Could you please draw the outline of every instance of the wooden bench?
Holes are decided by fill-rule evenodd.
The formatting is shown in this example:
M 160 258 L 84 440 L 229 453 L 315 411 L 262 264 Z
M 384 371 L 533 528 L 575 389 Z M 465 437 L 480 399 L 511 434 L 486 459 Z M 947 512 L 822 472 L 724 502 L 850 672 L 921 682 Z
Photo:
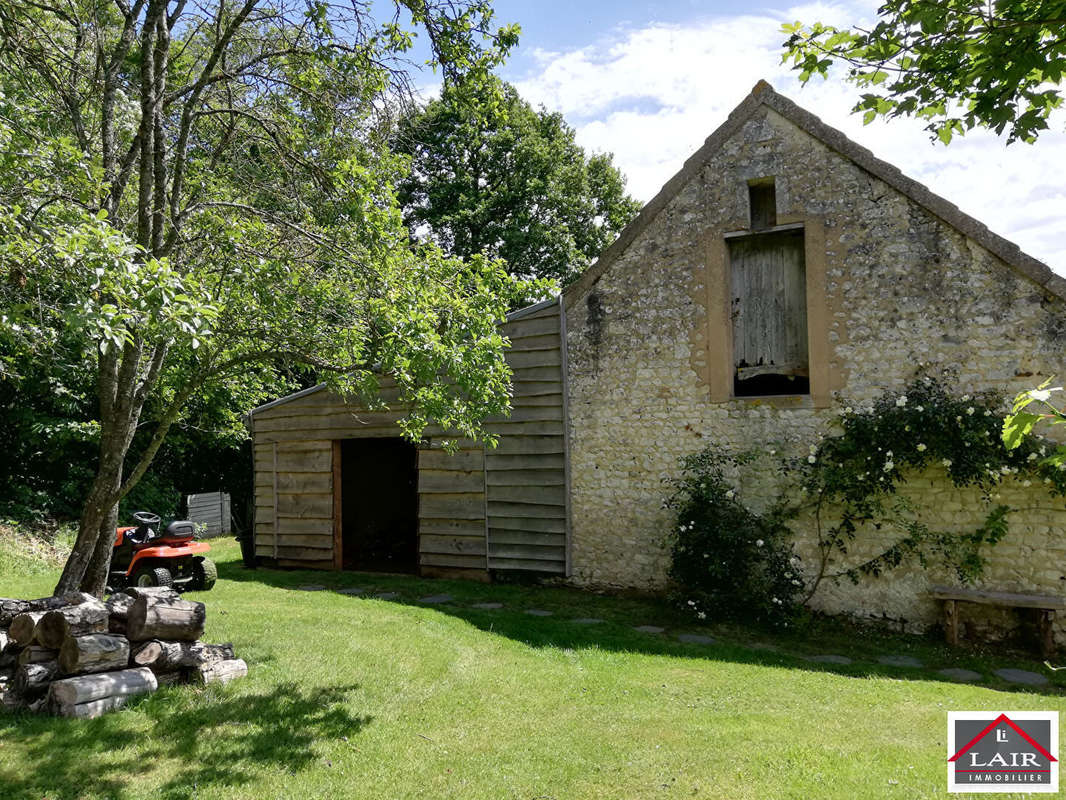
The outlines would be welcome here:
M 1044 657 L 1050 657 L 1054 651 L 1053 626 L 1055 611 L 1066 607 L 1066 598 L 1052 596 L 978 590 L 941 586 L 934 586 L 932 591 L 935 599 L 944 601 L 945 631 L 948 644 L 958 645 L 959 633 L 957 610 L 957 603 L 962 602 L 1032 610 L 1036 611 L 1041 652 Z

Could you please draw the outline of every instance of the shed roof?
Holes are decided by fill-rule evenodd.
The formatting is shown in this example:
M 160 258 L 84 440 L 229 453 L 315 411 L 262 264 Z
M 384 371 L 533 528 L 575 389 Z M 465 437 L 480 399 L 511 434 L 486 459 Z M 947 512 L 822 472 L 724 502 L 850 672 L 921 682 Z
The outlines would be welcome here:
M 324 382 L 311 387 L 282 397 L 252 409 L 246 415 L 249 419 L 257 413 L 301 398 L 328 388 Z M 508 313 L 505 318 L 505 322 L 516 321 L 560 302 L 561 296 L 555 296 L 539 302 Z
M 605 272 L 681 190 L 684 186 L 736 132 L 764 106 L 772 109 L 831 149 L 848 158 L 966 236 L 998 257 L 1017 271 L 1056 297 L 1066 300 L 1066 278 L 1057 275 L 1044 263 L 1025 253 L 1015 244 L 989 230 L 986 226 L 922 184 L 906 176 L 896 167 L 878 158 L 870 151 L 776 91 L 764 80 L 760 80 L 745 100 L 733 110 L 725 122 L 709 136 L 701 147 L 663 187 L 631 223 L 622 230 L 618 237 L 582 275 L 564 291 L 563 298 L 568 307 L 587 293 Z

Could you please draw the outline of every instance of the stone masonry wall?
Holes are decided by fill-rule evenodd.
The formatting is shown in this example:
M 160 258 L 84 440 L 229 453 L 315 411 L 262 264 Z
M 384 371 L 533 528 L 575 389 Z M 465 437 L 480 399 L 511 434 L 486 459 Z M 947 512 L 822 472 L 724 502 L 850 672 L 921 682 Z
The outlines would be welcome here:
M 747 227 L 747 180 L 775 176 L 779 221 L 820 219 L 824 224 L 831 389 L 837 399 L 858 404 L 906 384 L 920 363 L 956 367 L 962 392 L 995 388 L 1010 396 L 1052 375 L 1066 376 L 1066 305 L 911 200 L 766 107 L 762 107 L 675 196 L 585 295 L 569 298 L 567 313 L 570 405 L 573 581 L 578 584 L 658 590 L 667 586 L 669 514 L 662 504 L 681 457 L 712 442 L 737 450 L 805 452 L 837 415 L 834 408 L 815 408 L 810 397 L 710 402 L 708 354 L 723 346 L 721 333 L 708 324 L 709 242 L 724 231 Z M 1061 593 L 1066 585 L 1066 510 L 1040 488 L 1003 485 L 1003 500 L 1015 507 L 1009 537 L 994 550 L 983 584 L 994 589 Z M 892 619 L 908 629 L 935 622 L 935 605 L 924 595 L 929 584 L 953 578 L 906 568 L 858 585 L 825 585 L 815 603 L 826 611 Z M 931 473 L 914 479 L 907 490 L 923 510 L 922 520 L 942 529 L 973 529 L 988 512 L 979 497 L 955 490 L 942 474 Z M 745 477 L 739 489 L 755 505 L 777 493 L 771 470 Z M 809 551 L 813 536 L 809 523 L 796 522 L 799 551 Z

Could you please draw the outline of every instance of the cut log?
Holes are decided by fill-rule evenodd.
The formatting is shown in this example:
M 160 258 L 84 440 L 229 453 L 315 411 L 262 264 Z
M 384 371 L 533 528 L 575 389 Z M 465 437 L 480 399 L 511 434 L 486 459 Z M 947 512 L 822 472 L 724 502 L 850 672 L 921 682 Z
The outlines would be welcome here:
M 8 633 L 11 639 L 20 646 L 26 647 L 36 642 L 36 626 L 46 612 L 42 611 L 28 611 L 20 614 L 12 620 Z
M 179 668 L 192 668 L 216 661 L 229 660 L 235 657 L 232 644 L 215 645 L 197 641 L 166 642 L 157 640 L 152 640 L 134 648 L 130 663 L 150 667 L 156 671 L 167 671 Z
M 55 609 L 70 604 L 64 598 L 49 597 L 32 600 L 24 600 L 0 598 L 0 627 L 6 627 L 10 625 L 16 616 L 23 613 L 37 611 L 41 612 Z
M 45 613 L 36 625 L 35 638 L 43 646 L 58 649 L 69 636 L 77 636 L 93 633 L 107 632 L 109 613 L 107 607 L 93 597 L 90 601 Z
M 6 631 L 0 629 L 0 653 L 3 653 L 4 651 L 12 641 Z
M 68 638 L 63 644 L 59 654 L 60 671 L 66 675 L 71 675 L 103 672 L 125 668 L 128 664 L 130 647 L 127 638 L 110 634 L 97 633 Z
M 136 668 L 111 672 L 86 675 L 62 679 L 52 682 L 50 690 L 50 700 L 54 707 L 76 705 L 115 696 L 130 696 L 152 692 L 157 689 L 158 683 L 152 671 L 146 668 Z
M 203 603 L 179 600 L 154 599 L 142 596 L 137 598 L 129 611 L 127 623 L 127 636 L 132 641 L 143 641 L 154 639 L 173 641 L 195 641 L 203 634 L 206 611 Z
M 132 586 L 123 590 L 124 593 L 135 599 L 144 598 L 169 601 L 180 600 L 180 595 L 176 590 L 170 587 L 155 586 L 147 587 L 142 587 Z
M 116 634 L 125 635 L 127 631 L 128 612 L 135 600 L 133 596 L 127 592 L 119 592 L 112 595 L 106 602 L 109 613 L 108 628 L 109 632 Z
M 56 661 L 50 661 L 39 663 L 27 664 L 19 667 L 15 674 L 12 686 L 13 690 L 27 700 L 32 699 L 43 694 L 57 673 L 58 665 Z
M 236 679 L 247 675 L 247 666 L 243 659 L 232 659 L 228 660 L 215 662 L 198 667 L 195 673 L 197 679 L 201 684 L 216 683 L 224 684 Z
M 83 592 L 78 591 L 65 594 L 58 599 L 62 601 L 62 605 L 77 605 L 88 602 L 100 602 L 100 599 L 91 594 Z M 54 610 L 58 605 L 41 610 Z
M 110 711 L 123 707 L 130 700 L 130 696 L 118 695 L 71 706 L 53 706 L 53 712 L 61 716 L 73 718 L 88 719 L 96 718 Z
M 105 603 L 110 615 L 125 620 L 128 614 L 129 609 L 132 605 L 135 599 L 133 596 L 126 592 L 118 592 L 111 595 Z
M 21 697 L 12 687 L 4 690 L 0 690 L 0 708 L 9 711 L 17 710 L 23 706 L 23 702 Z
M 20 666 L 28 664 L 43 663 L 56 660 L 58 656 L 57 650 L 43 647 L 38 645 L 31 645 L 20 652 L 18 659 L 18 663 Z
M 156 678 L 159 686 L 164 686 L 185 684 L 191 682 L 191 675 L 193 671 L 186 669 L 182 669 L 171 672 L 154 672 Z

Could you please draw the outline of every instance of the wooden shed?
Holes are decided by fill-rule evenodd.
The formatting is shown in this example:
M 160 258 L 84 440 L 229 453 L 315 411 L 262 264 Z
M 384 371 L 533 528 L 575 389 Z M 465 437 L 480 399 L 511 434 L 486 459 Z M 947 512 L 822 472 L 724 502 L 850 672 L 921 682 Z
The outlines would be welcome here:
M 349 403 L 320 385 L 255 408 L 249 415 L 255 458 L 255 555 L 283 566 L 340 570 L 349 569 L 486 579 L 496 570 L 520 570 L 564 576 L 570 573 L 565 336 L 565 316 L 558 298 L 512 313 L 500 327 L 511 342 L 506 358 L 514 373 L 511 416 L 490 419 L 488 429 L 499 436 L 498 448 L 488 449 L 465 439 L 456 454 L 442 450 L 443 431 L 430 429 L 418 445 L 402 438 L 397 423 L 404 411 L 395 402 L 388 411 L 369 411 Z M 397 400 L 395 386 L 384 381 L 383 400 Z

